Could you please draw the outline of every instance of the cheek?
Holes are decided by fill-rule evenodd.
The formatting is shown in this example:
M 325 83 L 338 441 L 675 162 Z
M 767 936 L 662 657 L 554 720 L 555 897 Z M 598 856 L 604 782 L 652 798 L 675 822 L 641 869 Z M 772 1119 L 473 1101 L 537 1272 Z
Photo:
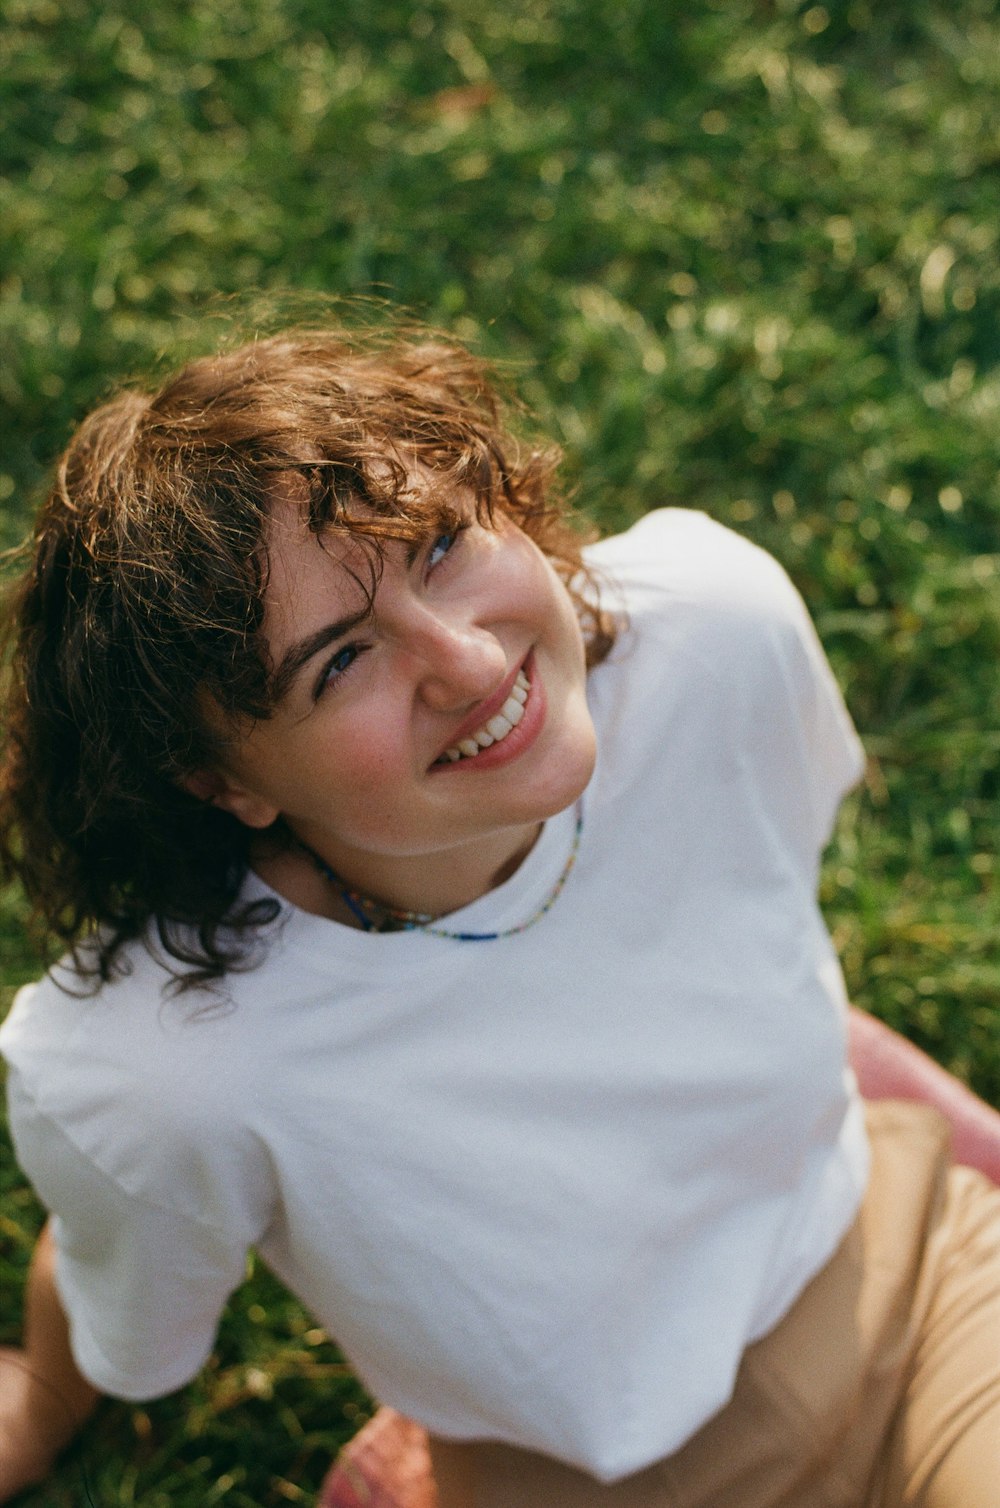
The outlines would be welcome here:
M 559 643 L 568 658 L 572 658 L 582 674 L 585 666 L 585 647 L 577 613 L 569 594 L 562 582 L 551 567 L 546 564 L 546 570 L 549 608 L 548 625 L 552 639 Z
M 391 803 L 392 794 L 402 780 L 403 770 L 407 769 L 405 727 L 398 726 L 386 710 L 373 707 L 357 717 L 339 719 L 329 732 L 318 730 L 311 747 L 312 775 L 329 788 L 331 796 L 350 807 L 383 806 Z
M 542 552 L 525 536 L 520 536 L 517 548 L 509 553 L 506 559 L 507 570 L 505 578 L 506 587 L 521 613 L 538 615 L 553 634 L 579 634 L 575 611 L 570 597 L 557 573 Z

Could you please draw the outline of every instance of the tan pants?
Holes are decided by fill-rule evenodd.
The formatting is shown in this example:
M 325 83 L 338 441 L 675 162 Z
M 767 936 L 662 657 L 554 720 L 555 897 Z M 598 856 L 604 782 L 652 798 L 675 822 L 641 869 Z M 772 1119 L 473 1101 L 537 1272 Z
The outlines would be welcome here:
M 544 1456 L 503 1445 L 431 1441 L 440 1508 L 1000 1508 L 1000 1191 L 970 1169 L 948 1167 L 946 1126 L 934 1112 L 919 1106 L 884 1101 L 868 1108 L 874 1168 L 863 1211 L 836 1254 L 772 1333 L 746 1350 L 731 1402 L 676 1454 L 610 1487 Z

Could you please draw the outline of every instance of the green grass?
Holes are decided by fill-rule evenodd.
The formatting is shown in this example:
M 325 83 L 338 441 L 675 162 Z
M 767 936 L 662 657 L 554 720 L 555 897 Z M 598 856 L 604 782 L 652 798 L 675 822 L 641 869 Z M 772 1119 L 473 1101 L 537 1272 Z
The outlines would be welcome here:
M 567 470 L 582 506 L 611 529 L 666 501 L 705 508 L 774 550 L 808 599 L 873 759 L 867 787 L 849 802 L 822 883 L 853 998 L 902 1029 L 993 1100 L 1000 1100 L 998 833 L 1000 826 L 1000 238 L 995 205 L 1000 25 L 994 0 L 891 0 L 799 5 L 790 0 L 438 0 L 430 5 L 307 0 L 194 0 L 162 7 L 119 0 L 6 0 L 0 21 L 6 196 L 0 317 L 5 442 L 0 469 L 0 543 L 20 537 L 44 471 L 80 415 L 117 378 L 214 338 L 226 326 L 226 299 L 253 289 L 380 296 L 450 326 L 508 364 L 520 391 L 567 450 Z M 250 1507 L 308 1500 L 332 1451 L 367 1407 L 330 1346 L 268 1276 L 257 1273 L 229 1310 L 212 1365 L 188 1392 L 143 1410 L 108 1405 L 51 1485 L 24 1498 L 25 1508 L 80 1505 L 85 1464 L 95 1504 Z M 40 1212 L 7 1159 L 2 1177 L 0 1337 L 17 1334 L 16 1290 Z M 36 970 L 16 896 L 0 905 L 0 1001 Z

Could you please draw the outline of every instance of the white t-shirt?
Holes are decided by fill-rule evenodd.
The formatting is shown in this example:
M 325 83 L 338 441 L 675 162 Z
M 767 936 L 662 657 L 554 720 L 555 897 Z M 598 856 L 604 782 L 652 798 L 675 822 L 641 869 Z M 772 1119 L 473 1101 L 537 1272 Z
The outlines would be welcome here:
M 814 897 L 818 859 L 841 795 L 860 775 L 861 749 L 799 597 L 771 557 L 700 514 L 665 509 L 591 552 L 625 600 L 632 625 L 589 681 L 599 746 L 576 865 L 559 899 L 536 927 L 492 942 L 464 944 L 414 932 L 372 936 L 284 906 L 258 967 L 230 977 L 225 995 L 164 995 L 165 969 L 143 946 L 131 947 L 129 977 L 81 1000 L 47 980 L 22 992 L 3 1031 L 15 1141 L 25 1170 L 57 1218 L 58 1276 L 80 1369 L 107 1393 L 141 1399 L 182 1385 L 207 1358 L 221 1307 L 241 1277 L 251 1244 L 339 1342 L 373 1394 L 446 1436 L 512 1440 L 612 1480 L 672 1451 L 728 1399 L 744 1345 L 770 1329 L 834 1250 L 859 1205 L 868 1163 L 859 1105 L 845 1061 L 844 988 Z M 574 812 L 554 817 L 514 877 L 449 920 L 457 930 L 503 930 L 529 918 L 559 878 L 573 841 Z

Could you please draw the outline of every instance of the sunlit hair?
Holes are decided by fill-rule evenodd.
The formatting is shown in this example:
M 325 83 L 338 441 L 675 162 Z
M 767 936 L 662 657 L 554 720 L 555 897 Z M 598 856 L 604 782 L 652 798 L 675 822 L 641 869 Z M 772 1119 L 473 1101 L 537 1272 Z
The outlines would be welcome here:
M 179 980 L 206 983 L 248 960 L 253 930 L 273 916 L 273 906 L 238 904 L 252 833 L 230 815 L 195 799 L 180 782 L 212 764 L 219 751 L 203 711 L 212 702 L 225 719 L 267 719 L 278 693 L 261 630 L 268 571 L 265 528 L 275 496 L 298 497 L 313 531 L 344 530 L 369 539 L 375 576 L 383 540 L 422 538 L 453 521 L 458 490 L 473 498 L 481 522 L 510 517 L 539 545 L 567 584 L 581 618 L 591 664 L 603 657 L 612 642 L 579 552 L 583 540 L 555 486 L 555 449 L 517 441 L 488 367 L 461 347 L 416 331 L 352 333 L 306 330 L 262 339 L 229 353 L 193 361 L 156 392 L 124 390 L 85 419 L 58 465 L 55 482 L 36 523 L 29 564 L 11 597 L 0 797 L 0 865 L 7 879 L 18 877 L 46 934 L 75 950 L 78 969 L 96 980 L 112 977 L 122 944 L 152 924 Z M 428 488 L 412 487 L 414 463 L 434 479 Z

